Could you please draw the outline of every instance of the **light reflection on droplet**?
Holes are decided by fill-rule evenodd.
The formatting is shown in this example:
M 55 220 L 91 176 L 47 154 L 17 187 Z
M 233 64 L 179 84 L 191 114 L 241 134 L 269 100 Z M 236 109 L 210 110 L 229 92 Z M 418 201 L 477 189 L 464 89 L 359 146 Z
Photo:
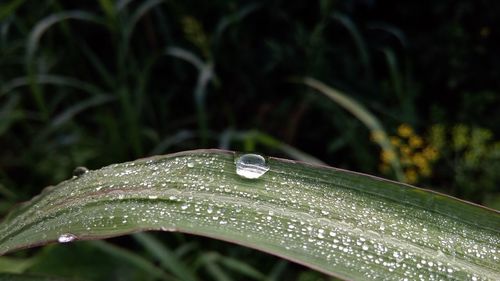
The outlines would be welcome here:
M 74 241 L 77 237 L 76 235 L 69 233 L 65 233 L 67 234 L 63 234 L 58 237 L 58 242 L 61 243 L 66 243 Z
M 236 173 L 242 177 L 249 179 L 255 179 L 259 178 L 263 175 L 269 170 L 269 166 L 267 166 L 264 157 L 256 154 L 245 154 L 241 156 L 236 160 Z

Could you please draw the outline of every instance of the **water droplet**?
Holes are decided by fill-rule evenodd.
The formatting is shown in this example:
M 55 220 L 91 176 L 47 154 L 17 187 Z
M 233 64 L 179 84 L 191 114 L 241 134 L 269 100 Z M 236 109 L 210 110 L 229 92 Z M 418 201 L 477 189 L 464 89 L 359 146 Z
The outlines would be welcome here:
M 194 167 L 194 163 L 192 162 L 188 162 L 187 165 L 187 167 L 192 168 Z
M 256 154 L 245 154 L 241 156 L 236 160 L 236 173 L 242 177 L 249 179 L 257 179 L 263 175 L 269 170 L 269 166 L 266 165 L 264 157 Z
M 58 242 L 62 243 L 66 243 L 74 241 L 77 237 L 76 235 L 69 233 L 65 233 L 67 234 L 63 234 L 58 237 Z
M 178 230 L 174 227 L 160 227 L 160 230 L 168 232 L 175 232 Z
M 73 176 L 75 177 L 79 177 L 88 172 L 90 170 L 85 167 L 81 166 L 77 167 L 73 170 Z

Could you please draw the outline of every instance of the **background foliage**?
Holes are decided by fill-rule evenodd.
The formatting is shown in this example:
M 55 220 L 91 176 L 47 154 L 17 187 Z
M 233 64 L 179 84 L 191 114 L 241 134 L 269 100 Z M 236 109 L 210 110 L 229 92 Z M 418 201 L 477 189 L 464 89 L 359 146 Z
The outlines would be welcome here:
M 7 0 L 0 3 L 0 190 L 0 211 L 3 215 L 15 203 L 29 199 L 44 187 L 68 178 L 76 165 L 93 168 L 146 156 L 204 147 L 217 147 L 262 153 L 290 158 L 292 151 L 301 151 L 334 166 L 394 178 L 387 164 L 392 157 L 400 160 L 407 182 L 434 189 L 495 208 L 499 207 L 500 155 L 499 72 L 498 33 L 500 5 L 490 1 L 440 1 L 431 3 L 366 0 L 336 1 L 126 1 L 39 1 Z M 215 280 L 247 279 L 290 280 L 317 280 L 326 277 L 254 251 L 216 241 L 175 234 L 151 236 L 166 247 L 175 248 L 177 257 L 198 275 Z M 147 248 L 133 237 L 113 239 L 113 244 L 84 243 L 68 247 L 51 247 L 19 253 L 13 262 L 23 271 L 41 272 L 105 281 L 110 275 L 131 281 L 145 275 L 144 268 L 123 266 L 135 259 L 119 251 L 139 252 L 137 258 L 154 264 L 157 257 L 147 255 Z M 312 77 L 340 91 L 364 105 L 381 120 L 397 151 L 396 156 L 381 151 L 364 125 L 336 103 L 304 85 L 290 82 L 292 77 Z M 96 268 L 95 250 L 127 261 L 115 262 L 91 272 L 87 268 Z M 69 266 L 63 269 L 56 260 L 63 260 Z M 76 252 L 79 261 L 71 261 Z

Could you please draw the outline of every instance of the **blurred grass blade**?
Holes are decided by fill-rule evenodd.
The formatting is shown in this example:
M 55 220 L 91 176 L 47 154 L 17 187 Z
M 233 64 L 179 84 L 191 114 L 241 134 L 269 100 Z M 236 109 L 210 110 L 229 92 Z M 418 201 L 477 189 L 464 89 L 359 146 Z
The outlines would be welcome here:
M 289 263 L 288 262 L 284 260 L 281 260 L 275 264 L 270 272 L 267 277 L 266 277 L 268 281 L 276 281 L 281 280 L 283 279 L 279 277 L 283 274 Z
M 372 71 L 371 62 L 368 50 L 361 34 L 359 30 L 349 17 L 341 13 L 335 12 L 332 17 L 336 20 L 340 22 L 349 32 L 354 42 L 359 54 L 361 62 L 365 69 L 365 73 L 370 81 L 373 76 Z
M 148 260 L 137 254 L 104 241 L 92 241 L 92 245 L 104 252 L 121 260 L 125 261 L 134 266 L 153 276 L 162 280 L 173 280 L 172 277 L 167 274 L 153 264 Z
M 387 151 L 391 155 L 390 162 L 398 180 L 400 181 L 404 181 L 404 175 L 402 171 L 401 166 L 394 148 L 389 140 L 388 136 L 380 122 L 377 118 L 362 105 L 353 99 L 341 92 L 328 86 L 321 82 L 312 78 L 306 77 L 304 78 L 300 78 L 299 81 L 325 95 L 348 111 L 361 121 L 371 132 L 371 135 L 374 141 L 381 147 L 383 151 Z
M 34 264 L 36 258 L 33 257 L 29 258 L 19 258 L 7 257 L 4 256 L 0 257 L 0 272 L 7 273 L 21 273 L 23 272 Z M 1 277 L 0 280 L 2 280 Z
M 150 0 L 142 3 L 134 13 L 131 18 L 128 27 L 128 35 L 130 36 L 132 33 L 136 25 L 143 16 L 156 6 L 166 1 L 162 0 Z
M 13 199 L 17 198 L 17 197 L 16 193 L 8 189 L 2 184 L 0 182 L 0 195 L 4 196 L 9 199 Z
M 221 281 L 233 281 L 233 280 L 217 263 L 218 258 L 218 254 L 213 252 L 212 252 L 201 255 L 198 261 L 199 265 L 203 265 L 203 267 L 207 270 L 208 274 L 212 276 L 214 280 Z
M 150 155 L 156 155 L 166 153 L 167 149 L 176 144 L 178 144 L 194 138 L 197 136 L 194 132 L 187 130 L 182 130 L 178 132 L 165 138 L 154 147 L 149 154 Z
M 0 4 L 0 21 L 4 20 L 6 18 L 14 13 L 25 1 L 26 0 L 11 0 L 11 1 L 3 3 Z
M 188 62 L 197 68 L 198 72 L 199 72 L 197 82 L 194 91 L 194 98 L 197 111 L 198 122 L 200 130 L 200 134 L 202 142 L 203 147 L 207 142 L 209 132 L 208 131 L 208 124 L 206 111 L 205 107 L 205 103 L 206 89 L 209 82 L 215 79 L 214 66 L 212 62 L 204 62 L 191 52 L 185 50 L 177 47 L 170 47 L 166 49 L 165 54 L 181 59 Z
M 68 108 L 63 112 L 53 118 L 50 124 L 50 128 L 54 129 L 58 127 L 72 119 L 78 114 L 83 112 L 88 109 L 94 107 L 99 106 L 112 101 L 116 99 L 116 97 L 110 96 L 98 95 L 100 96 L 95 96 L 88 99 L 80 102 Z
M 288 156 L 294 159 L 312 164 L 322 165 L 326 165 L 324 162 L 313 156 L 302 151 L 279 140 L 269 135 L 256 130 L 246 131 L 239 131 L 227 130 L 221 135 L 219 143 L 219 148 L 224 149 L 230 149 L 230 144 L 233 139 L 244 141 L 249 141 L 253 143 L 259 143 L 268 147 L 279 150 Z M 247 151 L 254 150 L 251 149 Z
M 50 84 L 59 86 L 63 86 L 72 87 L 86 92 L 93 95 L 101 94 L 102 95 L 105 93 L 97 87 L 91 84 L 71 77 L 67 77 L 58 75 L 45 75 L 41 74 L 39 75 L 35 75 L 34 78 L 35 82 L 39 84 Z M 30 82 L 30 77 L 19 77 L 11 80 L 3 85 L 0 89 L 0 97 L 7 94 L 11 92 L 15 89 L 19 87 L 28 86 Z
M 36 66 L 36 61 L 34 56 L 39 44 L 39 42 L 43 34 L 52 26 L 57 23 L 70 19 L 94 22 L 97 23 L 101 23 L 100 18 L 92 14 L 86 12 L 75 10 L 77 11 L 67 11 L 51 15 L 39 21 L 31 31 L 28 38 L 26 48 L 26 66 L 32 95 L 43 118 L 48 120 L 49 114 L 42 91 L 36 82 L 36 78 L 35 77 L 37 73 Z
M 92 50 L 85 41 L 81 40 L 79 40 L 78 45 L 79 45 L 82 52 L 85 56 L 87 60 L 94 68 L 97 72 L 99 76 L 106 84 L 109 88 L 113 88 L 115 86 L 115 82 L 114 79 L 115 79 L 111 73 L 107 68 L 103 61 L 98 58 L 97 54 L 92 51 Z
M 117 98 L 109 95 L 97 95 L 91 97 L 86 100 L 82 101 L 71 106 L 66 109 L 61 113 L 51 119 L 50 123 L 46 126 L 38 133 L 33 137 L 34 143 L 43 142 L 44 139 L 63 125 L 72 120 L 75 116 L 84 112 L 94 107 L 97 107 L 113 101 Z
M 19 109 L 20 100 L 20 96 L 10 96 L 0 109 L 0 136 L 7 132 L 12 125 L 17 121 L 25 118 L 25 114 L 23 110 Z
M 256 269 L 251 266 L 245 261 L 241 261 L 234 258 L 221 256 L 219 258 L 220 264 L 224 265 L 226 268 L 230 269 L 235 272 L 241 273 L 243 275 L 255 280 L 265 280 L 265 276 L 260 272 Z
M 102 22 L 100 18 L 93 14 L 81 11 L 67 11 L 55 14 L 54 14 L 38 22 L 31 32 L 28 39 L 27 46 L 27 62 L 32 62 L 34 54 L 38 46 L 40 39 L 45 32 L 53 25 L 59 22 L 70 19 L 87 21 L 102 24 Z
M 165 54 L 168 55 L 178 58 L 190 63 L 197 68 L 197 69 L 200 73 L 203 70 L 204 66 L 204 62 L 191 52 L 185 50 L 181 48 L 175 47 L 170 47 L 165 50 Z
M 387 33 L 391 35 L 395 38 L 396 38 L 403 48 L 407 48 L 409 44 L 407 39 L 403 31 L 402 31 L 398 28 L 389 24 L 378 22 L 376 23 L 372 23 L 367 26 L 370 29 L 375 30 L 379 30 Z
M 77 240 L 106 238 L 144 230 L 178 231 L 206 236 L 241 244 L 273 254 L 341 278 L 360 280 L 446 279 L 461 280 L 481 279 L 500 280 L 500 213 L 441 194 L 378 178 L 348 171 L 267 157 L 268 172 L 256 179 L 247 179 L 236 175 L 235 158 L 239 156 L 233 152 L 217 150 L 198 150 L 142 159 L 87 172 L 44 190 L 39 196 L 13 210 L 0 224 L 0 254 L 55 241 L 68 242 Z M 212 264 L 212 274 L 218 273 L 217 264 Z
M 0 273 L 0 280 L 5 281 L 72 281 L 76 279 L 67 279 L 56 277 L 49 277 L 31 274 L 22 274 L 4 273 Z
M 232 14 L 221 19 L 219 23 L 217 25 L 214 34 L 214 38 L 213 42 L 217 44 L 219 43 L 222 36 L 225 30 L 230 26 L 240 21 L 246 17 L 248 15 L 260 8 L 263 5 L 260 3 L 251 3 L 246 5 L 242 8 L 236 12 Z
M 384 54 L 388 67 L 394 92 L 395 92 L 400 101 L 403 101 L 405 97 L 405 92 L 403 89 L 403 79 L 401 76 L 401 72 L 398 65 L 397 59 L 392 49 L 388 48 L 384 48 L 382 51 Z
M 133 235 L 138 242 L 145 247 L 147 251 L 151 253 L 160 263 L 163 267 L 171 272 L 177 276 L 181 280 L 188 281 L 192 281 L 199 280 L 191 272 L 178 258 L 173 251 L 169 249 L 163 244 L 150 235 L 145 233 L 138 233 Z
M 117 11 L 121 11 L 125 8 L 132 2 L 134 1 L 132 0 L 118 0 L 116 4 L 116 9 Z

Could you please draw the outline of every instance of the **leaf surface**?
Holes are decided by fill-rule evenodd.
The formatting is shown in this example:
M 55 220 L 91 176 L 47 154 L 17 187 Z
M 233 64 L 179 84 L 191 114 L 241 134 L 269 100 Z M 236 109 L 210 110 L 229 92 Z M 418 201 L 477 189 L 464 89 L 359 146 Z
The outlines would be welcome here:
M 146 230 L 180 231 L 233 242 L 264 251 L 344 279 L 363 280 L 381 279 L 388 280 L 419 279 L 500 280 L 500 217 L 499 212 L 462 201 L 445 195 L 374 177 L 324 166 L 318 166 L 281 159 L 266 158 L 270 170 L 257 179 L 247 179 L 236 175 L 235 160 L 239 155 L 233 152 L 216 150 L 198 150 L 137 160 L 132 162 L 116 164 L 82 174 L 45 190 L 38 196 L 14 210 L 0 225 L 0 253 L 4 254 L 13 250 L 61 240 L 98 239 Z

